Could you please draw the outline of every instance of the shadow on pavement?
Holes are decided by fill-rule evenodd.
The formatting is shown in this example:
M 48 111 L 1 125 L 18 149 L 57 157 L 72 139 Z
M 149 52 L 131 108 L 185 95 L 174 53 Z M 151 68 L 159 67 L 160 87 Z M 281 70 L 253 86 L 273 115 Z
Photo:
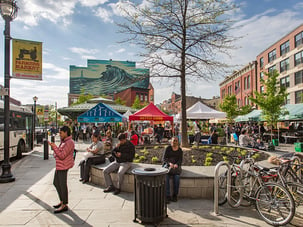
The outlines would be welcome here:
M 64 222 L 69 225 L 83 225 L 88 227 L 92 226 L 85 222 L 86 221 L 82 219 L 70 209 L 66 212 L 63 213 L 67 215 L 67 216 L 60 214 L 55 214 L 56 217 L 60 219 Z M 41 206 L 46 210 L 51 213 L 53 213 L 54 208 L 50 206 L 43 201 L 38 198 L 30 193 L 26 193 L 25 195 L 33 201 Z M 66 217 L 69 216 L 70 218 Z

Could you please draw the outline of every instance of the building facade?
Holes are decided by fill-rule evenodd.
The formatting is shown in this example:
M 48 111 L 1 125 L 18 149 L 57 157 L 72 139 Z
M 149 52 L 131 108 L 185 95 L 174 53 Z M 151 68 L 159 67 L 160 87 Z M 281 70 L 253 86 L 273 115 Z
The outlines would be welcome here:
M 120 92 L 114 94 L 114 100 L 118 99 L 119 98 L 126 103 L 125 104 L 125 105 L 130 107 L 133 105 L 136 98 L 137 97 L 138 97 L 141 105 L 143 105 L 147 103 L 154 103 L 153 96 L 154 98 L 154 91 L 152 85 L 150 85 L 148 89 L 139 88 L 133 87 L 126 89 Z
M 163 101 L 159 106 L 160 109 L 165 112 L 172 115 L 175 115 L 181 112 L 181 95 L 177 94 L 173 92 L 170 99 Z M 196 97 L 190 96 L 186 96 L 186 109 L 190 107 L 199 101 L 209 106 L 210 107 L 218 110 L 218 106 L 220 102 L 220 97 L 213 97 L 213 99 L 204 99 Z
M 254 61 L 245 66 L 241 69 L 237 71 L 234 71 L 232 75 L 225 78 L 224 81 L 220 83 L 220 95 L 221 101 L 228 95 L 236 95 L 237 103 L 239 107 L 252 104 L 250 103 L 249 97 L 253 95 L 253 91 L 255 91 L 258 85 L 257 76 L 256 78 L 257 72 L 257 63 L 258 62 Z
M 303 24 L 298 27 L 285 36 L 265 50 L 257 56 L 257 60 L 258 64 L 257 71 L 258 80 L 264 76 L 264 72 L 269 72 L 275 69 L 280 73 L 279 78 L 278 76 L 280 86 L 285 86 L 289 94 L 286 101 L 286 104 L 293 104 L 302 103 L 303 83 Z M 260 82 L 257 91 L 261 92 L 265 89 Z
M 302 24 L 280 39 L 258 55 L 256 56 L 256 60 L 248 64 L 238 71 L 236 71 L 231 75 L 226 77 L 220 84 L 220 97 L 222 102 L 225 96 L 235 94 L 237 98 L 238 105 L 241 106 L 251 104 L 248 98 L 249 96 L 253 95 L 254 91 L 263 92 L 267 89 L 261 83 L 261 78 L 266 79 L 264 74 L 276 70 L 280 73 L 278 78 L 279 82 L 278 86 L 285 86 L 289 94 L 284 104 L 293 104 L 302 103 L 303 85 L 303 24 Z

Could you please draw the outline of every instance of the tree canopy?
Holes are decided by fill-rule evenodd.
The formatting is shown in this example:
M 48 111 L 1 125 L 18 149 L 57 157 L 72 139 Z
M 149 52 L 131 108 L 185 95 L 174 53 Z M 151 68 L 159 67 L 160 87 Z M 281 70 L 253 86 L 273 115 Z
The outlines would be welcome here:
M 143 58 L 143 61 L 150 70 L 151 77 L 159 77 L 179 80 L 180 84 L 181 97 L 182 133 L 182 146 L 188 146 L 187 134 L 186 111 L 186 81 L 192 80 L 198 83 L 217 79 L 224 72 L 228 65 L 223 62 L 222 54 L 228 54 L 229 49 L 233 48 L 232 43 L 235 39 L 228 33 L 232 28 L 234 22 L 229 19 L 231 16 L 231 11 L 235 9 L 235 6 L 231 4 L 229 0 L 144 0 L 142 4 L 137 4 L 130 1 L 125 1 L 120 3 L 120 7 L 127 22 L 118 24 L 120 28 L 120 32 L 129 35 L 125 42 L 131 42 L 142 47 L 144 51 L 140 54 Z
M 253 102 L 260 107 L 264 116 L 265 120 L 269 125 L 270 126 L 274 126 L 275 128 L 278 121 L 279 116 L 282 114 L 286 114 L 287 112 L 286 110 L 281 107 L 285 104 L 285 102 L 288 95 L 286 89 L 287 88 L 283 86 L 279 86 L 278 78 L 279 74 L 276 69 L 271 72 L 267 73 L 265 73 L 265 75 L 267 79 L 266 80 L 262 79 L 261 80 L 261 84 L 265 86 L 265 91 L 263 92 L 255 92 L 255 97 L 249 97 L 252 102 Z

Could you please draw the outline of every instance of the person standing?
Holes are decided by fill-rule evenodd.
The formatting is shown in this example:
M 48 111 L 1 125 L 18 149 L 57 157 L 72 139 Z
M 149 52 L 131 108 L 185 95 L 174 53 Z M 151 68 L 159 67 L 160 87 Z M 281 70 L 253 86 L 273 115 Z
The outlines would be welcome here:
M 61 141 L 60 145 L 58 146 L 54 143 L 48 142 L 54 152 L 54 157 L 56 161 L 56 168 L 53 183 L 57 191 L 59 196 L 60 202 L 59 204 L 52 206 L 57 209 L 53 213 L 59 213 L 64 212 L 68 210 L 68 197 L 67 178 L 68 170 L 74 166 L 74 160 L 73 155 L 75 147 L 74 140 L 73 142 L 70 129 L 67 125 L 60 128 L 59 133 Z
M 134 130 L 132 130 L 131 133 L 130 143 L 131 141 L 135 146 L 138 145 L 139 138 L 138 137 L 138 136 Z
M 134 158 L 135 152 L 135 147 L 130 141 L 126 139 L 126 135 L 121 133 L 118 136 L 119 143 L 117 145 L 113 150 L 113 156 L 115 157 L 115 161 L 111 162 L 103 171 L 105 182 L 107 187 L 104 191 L 105 193 L 112 192 L 116 195 L 120 193 L 122 184 L 123 183 L 124 175 L 126 172 L 131 166 L 131 164 Z M 117 187 L 114 186 L 110 175 L 113 172 L 117 170 L 118 168 L 118 178 Z
M 170 170 L 169 171 L 166 176 L 166 200 L 168 204 L 171 201 L 176 202 L 179 190 L 180 180 L 180 175 L 182 171 L 181 167 L 183 158 L 183 151 L 179 145 L 178 136 L 177 138 L 176 136 L 172 138 L 171 145 L 167 146 L 164 153 L 163 158 L 164 166 L 168 168 Z M 173 195 L 171 198 L 170 185 L 170 178 L 173 178 Z
M 89 181 L 89 173 L 91 165 L 100 164 L 105 163 L 105 158 L 103 146 L 102 142 L 99 139 L 99 135 L 98 133 L 94 133 L 92 136 L 92 144 L 86 149 L 87 151 L 85 155 L 84 156 L 83 160 L 81 160 L 79 164 L 80 168 L 80 181 L 82 181 L 82 183 L 85 183 Z

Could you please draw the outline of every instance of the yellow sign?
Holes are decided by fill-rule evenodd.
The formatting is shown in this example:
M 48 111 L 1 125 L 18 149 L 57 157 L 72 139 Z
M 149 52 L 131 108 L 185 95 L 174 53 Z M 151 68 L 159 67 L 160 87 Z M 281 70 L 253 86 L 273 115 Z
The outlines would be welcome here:
M 38 106 L 40 107 L 36 107 L 36 115 L 44 116 L 44 107 L 42 106 L 43 107 Z
M 13 44 L 12 48 L 13 52 L 13 70 L 12 77 L 14 78 L 25 79 L 38 80 L 42 80 L 42 44 L 41 42 L 31 41 L 25 40 L 13 39 Z

